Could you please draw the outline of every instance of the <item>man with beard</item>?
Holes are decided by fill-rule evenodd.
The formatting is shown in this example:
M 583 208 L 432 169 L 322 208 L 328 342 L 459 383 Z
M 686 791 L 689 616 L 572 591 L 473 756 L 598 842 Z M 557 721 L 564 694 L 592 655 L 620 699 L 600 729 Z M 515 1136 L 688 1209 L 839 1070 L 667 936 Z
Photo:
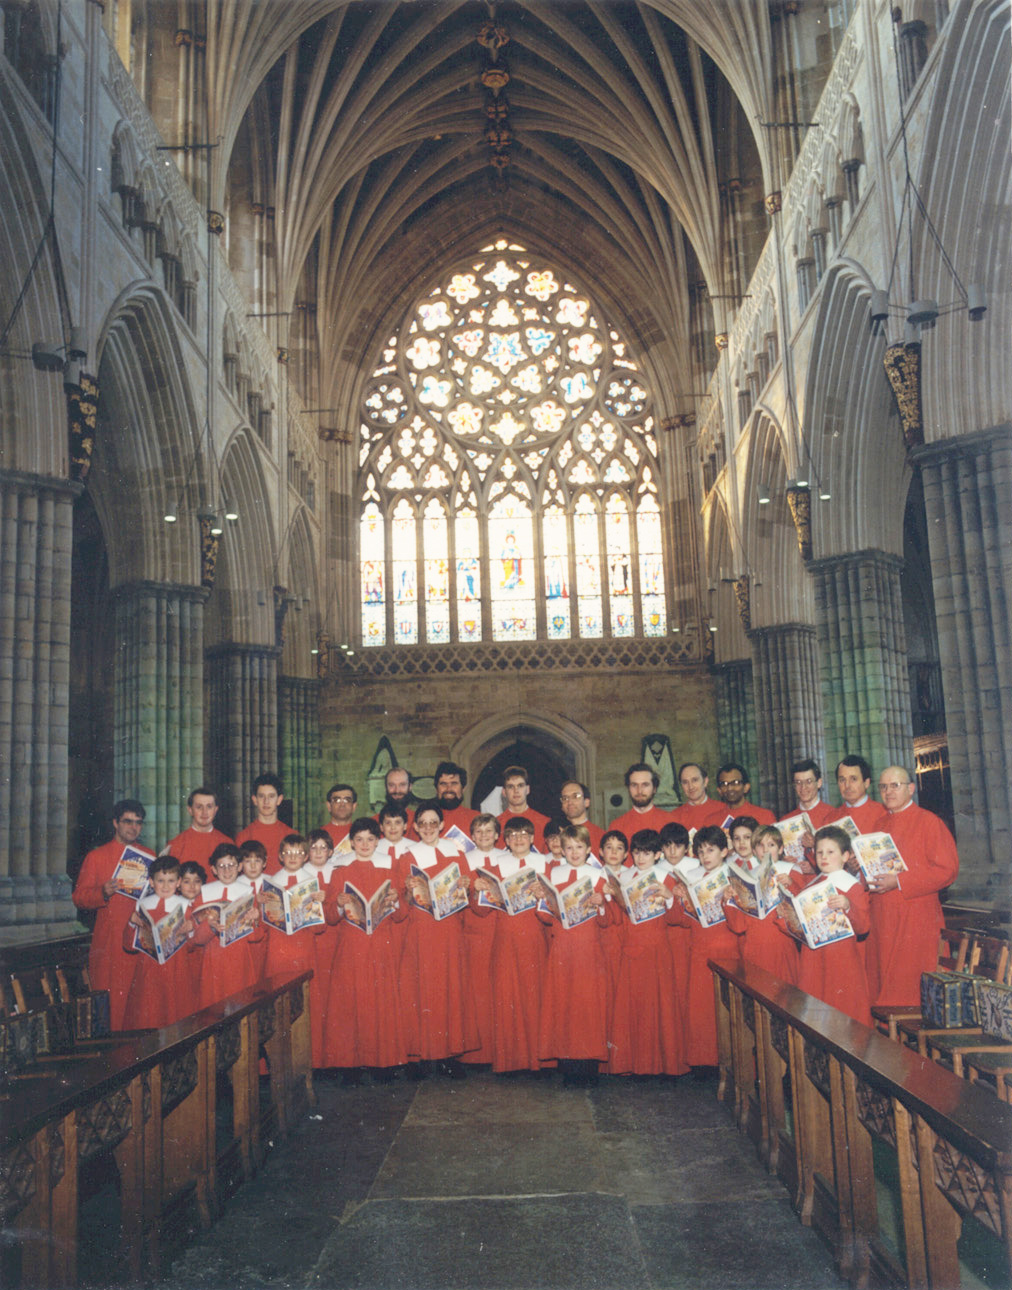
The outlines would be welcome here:
M 592 853 L 600 858 L 600 843 L 605 831 L 599 826 L 590 822 L 588 814 L 589 806 L 589 790 L 587 786 L 577 781 L 568 781 L 561 786 L 560 799 L 563 814 L 567 825 L 582 825 L 587 828 L 590 835 Z
M 467 783 L 467 773 L 464 768 L 450 761 L 443 761 L 437 767 L 433 776 L 437 800 L 443 812 L 443 823 L 440 836 L 445 837 L 448 830 L 454 825 L 466 835 L 470 836 L 470 823 L 480 813 L 463 805 L 463 793 Z
M 659 775 L 645 763 L 638 763 L 629 767 L 625 775 L 625 784 L 632 804 L 630 809 L 610 823 L 609 830 L 619 830 L 630 840 L 635 832 L 643 830 L 652 830 L 658 833 L 665 824 L 672 822 L 672 814 L 652 804 L 660 782 Z
M 418 802 L 412 792 L 412 781 L 410 773 L 405 767 L 392 767 L 387 773 L 385 779 L 386 804 L 401 806 L 407 811 L 408 827 L 406 836 L 415 837 L 412 829 L 414 817 L 414 805 Z

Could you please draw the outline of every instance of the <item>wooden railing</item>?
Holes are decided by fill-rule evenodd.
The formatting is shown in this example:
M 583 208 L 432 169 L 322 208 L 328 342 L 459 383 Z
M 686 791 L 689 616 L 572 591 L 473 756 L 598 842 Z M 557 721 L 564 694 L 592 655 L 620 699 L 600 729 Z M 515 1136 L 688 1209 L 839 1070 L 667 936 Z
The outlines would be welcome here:
M 224 1198 L 256 1171 L 271 1137 L 285 1135 L 314 1099 L 312 1083 L 308 986 L 311 972 L 287 979 L 273 978 L 170 1027 L 64 1055 L 37 1063 L 9 1083 L 0 1098 L 0 1220 L 8 1236 L 5 1271 L 24 1288 L 70 1287 L 77 1281 L 78 1167 L 103 1154 L 113 1157 L 119 1174 L 123 1241 L 132 1279 L 158 1272 L 165 1233 L 194 1211 L 202 1227 L 210 1226 Z M 229 1081 L 230 1126 L 216 1090 L 220 1079 Z M 270 1071 L 261 1096 L 261 1052 Z
M 802 1223 L 814 1225 L 832 1245 L 840 1270 L 854 1286 L 906 1286 L 953 1290 L 962 1285 L 958 1244 L 964 1220 L 980 1224 L 1005 1267 L 994 1284 L 1009 1285 L 1008 1266 L 1012 1261 L 1012 1108 L 981 1087 L 970 1083 L 755 967 L 736 972 L 711 962 L 717 1006 L 720 1081 L 718 1095 L 732 1104 L 739 1128 L 752 1139 L 762 1160 L 787 1185 Z M 895 1178 L 899 1215 L 895 1233 L 879 1223 L 880 1196 Z

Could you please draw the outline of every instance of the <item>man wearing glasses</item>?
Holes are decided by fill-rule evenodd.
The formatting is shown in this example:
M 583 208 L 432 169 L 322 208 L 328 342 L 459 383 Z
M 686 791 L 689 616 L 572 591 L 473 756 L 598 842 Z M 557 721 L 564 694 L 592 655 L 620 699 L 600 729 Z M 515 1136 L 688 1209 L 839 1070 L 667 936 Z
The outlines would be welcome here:
M 323 827 L 336 846 L 346 838 L 354 818 L 357 801 L 357 792 L 350 784 L 339 783 L 334 785 L 328 790 L 326 801 L 331 819 Z
M 770 825 L 775 823 L 776 817 L 774 813 L 763 807 L 751 804 L 747 799 L 751 786 L 748 774 L 742 765 L 727 763 L 718 768 L 716 779 L 718 794 L 727 808 L 727 813 L 733 818 L 744 815 L 753 817 L 759 825 Z
M 596 856 L 600 856 L 600 844 L 605 830 L 590 821 L 588 813 L 589 809 L 589 790 L 587 786 L 577 781 L 568 781 L 562 785 L 560 792 L 560 801 L 563 815 L 567 824 L 586 826 L 590 835 L 592 853 Z
M 135 908 L 140 891 L 125 891 L 113 878 L 127 847 L 148 864 L 155 856 L 139 843 L 146 811 L 139 801 L 125 798 L 114 805 L 112 815 L 113 839 L 86 854 L 72 896 L 73 904 L 82 911 L 96 911 L 89 954 L 89 976 L 92 990 L 108 990 L 110 999 L 110 1023 L 113 1031 L 123 1029 L 127 995 L 136 969 L 137 955 L 127 954 L 123 947 L 124 931 Z

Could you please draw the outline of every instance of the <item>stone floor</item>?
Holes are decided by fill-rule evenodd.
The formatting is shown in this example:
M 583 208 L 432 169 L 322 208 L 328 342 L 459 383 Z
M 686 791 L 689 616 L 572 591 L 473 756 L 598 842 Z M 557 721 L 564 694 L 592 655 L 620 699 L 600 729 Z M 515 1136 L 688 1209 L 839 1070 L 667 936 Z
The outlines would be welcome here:
M 235 1195 L 216 1225 L 181 1252 L 156 1290 L 207 1290 L 304 1287 L 308 1290 L 569 1290 L 657 1290 L 690 1287 L 694 1290 L 814 1290 L 842 1286 L 825 1245 L 798 1222 L 780 1182 L 768 1176 L 715 1097 L 714 1083 L 606 1080 L 593 1090 L 564 1089 L 558 1077 L 535 1079 L 473 1075 L 461 1083 L 442 1079 L 345 1089 L 331 1083 L 318 1083 L 319 1104 L 288 1142 L 275 1150 L 258 1176 Z

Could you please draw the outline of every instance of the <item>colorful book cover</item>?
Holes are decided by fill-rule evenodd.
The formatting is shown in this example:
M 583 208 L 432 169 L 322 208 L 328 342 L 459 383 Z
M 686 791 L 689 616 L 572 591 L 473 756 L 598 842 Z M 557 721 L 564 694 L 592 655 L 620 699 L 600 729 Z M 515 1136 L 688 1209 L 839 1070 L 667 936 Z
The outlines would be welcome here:
M 693 906 L 693 912 L 703 926 L 710 927 L 726 921 L 722 901 L 724 892 L 728 885 L 728 864 L 721 864 L 717 869 L 706 874 L 687 889 Z
M 839 871 L 813 882 L 797 895 L 788 894 L 783 908 L 790 904 L 796 913 L 804 942 L 813 950 L 855 936 L 852 926 L 845 912 L 829 909 L 826 902 L 835 894 L 843 894 L 858 880 L 844 871 Z
M 155 857 L 150 853 L 142 849 L 126 845 L 111 877 L 116 889 L 114 894 L 120 894 L 136 902 L 143 895 L 148 879 L 148 867 Z
M 219 915 L 219 940 L 222 947 L 226 947 L 252 934 L 255 930 L 258 919 L 258 908 L 255 891 L 251 888 L 225 906 Z
M 349 924 L 371 935 L 393 911 L 393 907 L 382 908 L 392 888 L 391 879 L 386 879 L 368 900 L 351 882 L 345 881 L 343 893 L 351 897 L 351 903 L 344 905 L 344 916 Z
M 832 821 L 833 826 L 844 829 L 853 840 L 855 838 L 861 834 L 861 830 L 852 817 L 848 815 L 836 820 Z
M 409 891 L 409 903 L 430 914 L 438 921 L 457 913 L 468 907 L 468 888 L 458 863 L 450 863 L 431 878 L 417 865 L 411 865 L 411 877 L 421 878 L 425 884 L 425 893 L 419 896 L 414 890 Z
M 908 869 L 890 834 L 883 832 L 877 832 L 855 836 L 852 841 L 852 847 L 862 871 L 869 882 L 882 875 L 898 875 Z
M 783 840 L 785 855 L 795 863 L 805 860 L 805 849 L 801 840 L 806 833 L 814 836 L 815 831 L 811 821 L 806 812 L 801 812 L 778 822 L 776 826 L 780 833 Z
M 152 919 L 149 911 L 138 906 L 146 921 L 143 927 L 135 929 L 134 947 L 153 958 L 163 966 L 189 939 L 189 930 L 186 926 L 188 908 L 185 899 L 181 901 L 156 922 Z
M 507 878 L 499 879 L 486 870 L 476 870 L 477 874 L 490 880 L 496 890 L 492 893 L 479 892 L 478 904 L 500 910 L 514 916 L 536 908 L 542 896 L 542 888 L 537 870 L 530 866 L 524 865 Z
M 466 853 L 476 850 L 476 845 L 469 835 L 455 825 L 450 825 L 440 837 L 440 841 L 451 841 L 456 844 L 459 850 Z
M 751 916 L 760 919 L 767 917 L 770 912 L 781 904 L 782 892 L 777 880 L 779 875 L 788 873 L 791 868 L 789 863 L 776 861 L 768 856 L 757 868 L 747 871 L 735 861 L 728 864 L 729 882 L 735 902 L 742 911 Z
M 323 924 L 322 896 L 318 881 L 315 877 L 306 878 L 290 887 L 283 887 L 276 879 L 264 876 L 260 893 L 264 896 L 262 907 L 262 917 L 272 928 L 290 935 L 309 927 Z
M 635 871 L 628 882 L 621 885 L 621 894 L 631 921 L 638 925 L 652 920 L 665 914 L 671 902 L 672 894 L 664 881 L 664 876 L 658 868 L 652 867 L 646 870 Z
M 542 887 L 541 907 L 558 919 L 566 930 L 571 930 L 596 917 L 598 910 L 592 899 L 595 888 L 595 881 L 589 874 L 562 888 L 557 887 L 543 876 L 539 876 Z

